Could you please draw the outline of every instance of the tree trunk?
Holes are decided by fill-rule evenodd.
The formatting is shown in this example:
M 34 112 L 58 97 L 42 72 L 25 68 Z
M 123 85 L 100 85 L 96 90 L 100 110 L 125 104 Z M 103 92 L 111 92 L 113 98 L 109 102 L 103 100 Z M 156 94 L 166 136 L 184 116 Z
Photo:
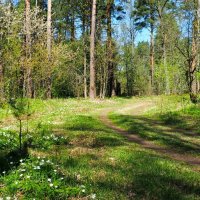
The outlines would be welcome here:
M 85 46 L 84 47 L 84 97 L 87 98 L 87 58 Z
M 200 36 L 200 0 L 198 0 L 198 4 L 197 8 L 198 6 L 197 12 L 198 20 L 197 18 L 198 23 L 198 27 L 197 25 L 198 29 L 198 36 Z M 198 67 L 197 65 L 198 69 L 197 69 L 199 72 L 200 68 L 200 54 L 199 56 L 200 50 L 200 37 L 196 38 L 199 40 L 197 40 L 198 50 Z M 197 90 L 196 88 L 198 94 L 200 91 L 200 81 L 198 77 L 197 82 L 196 86 L 197 84 Z
M 4 75 L 3 70 L 3 66 L 0 62 L 0 101 L 4 99 L 5 98 L 4 93 Z
M 107 86 L 108 74 L 107 68 L 105 65 L 103 69 L 104 70 L 103 75 L 103 86 L 102 99 L 104 99 L 106 95 L 107 91 L 107 87 L 105 86 Z
M 20 151 L 22 151 L 22 121 L 20 118 L 19 123 L 20 127 L 19 134 L 19 143 Z
M 115 85 L 114 68 L 113 59 L 112 36 L 112 16 L 111 16 L 113 4 L 113 0 L 108 0 L 107 5 L 106 11 L 107 15 L 107 53 L 108 71 L 108 96 L 115 96 L 116 94 L 115 89 Z
M 26 34 L 26 60 L 28 61 L 30 59 L 31 55 L 31 29 L 30 31 L 31 27 L 30 14 L 30 0 L 25 0 L 25 14 L 26 20 L 25 24 Z M 26 97 L 31 98 L 32 96 L 32 84 L 31 73 L 31 69 L 29 65 L 30 64 L 27 64 L 26 67 L 25 80 L 26 84 L 25 88 L 26 92 Z M 25 62 L 27 63 L 29 62 Z
M 158 1 L 158 7 L 157 9 L 159 18 L 160 26 L 162 33 L 162 43 L 163 59 L 163 63 L 165 75 L 165 94 L 170 94 L 169 75 L 167 63 L 166 45 L 166 40 L 165 27 L 163 23 L 164 21 L 162 20 L 164 20 L 163 16 L 165 13 L 165 8 L 167 4 L 168 0 L 166 0 L 164 6 L 163 4 L 162 6 L 160 1 Z
M 75 39 L 75 20 L 74 11 L 72 12 L 71 21 L 71 41 L 74 41 Z
M 127 96 L 131 96 L 130 87 L 129 83 L 130 85 L 129 73 L 129 69 L 127 61 L 126 60 L 125 65 L 126 79 L 127 95 Z
M 166 83 L 165 88 L 166 86 L 165 90 L 165 94 L 169 95 L 170 93 L 169 77 L 169 73 L 167 63 L 166 47 L 166 35 L 167 34 L 163 33 L 163 62 L 165 73 L 165 85 Z
M 101 100 L 103 96 L 103 71 L 101 66 L 100 71 L 100 84 L 99 89 L 100 87 L 99 92 L 99 96 Z
M 188 84 L 189 88 L 190 98 L 193 103 L 196 103 L 198 98 L 197 91 L 197 85 L 196 74 L 198 63 L 198 58 L 199 44 L 199 40 L 198 36 L 199 32 L 199 25 L 200 7 L 200 1 L 198 0 L 194 0 L 196 10 L 194 16 L 193 22 L 192 39 L 192 51 L 190 59 L 188 59 L 188 68 L 189 66 L 188 73 Z
M 154 79 L 154 26 L 151 22 L 150 29 L 151 29 L 150 32 L 150 90 L 151 94 L 153 93 Z
M 83 31 L 82 29 L 83 41 L 83 51 L 84 59 L 83 57 L 84 72 L 84 98 L 87 98 L 87 55 L 86 40 L 86 33 L 85 29 L 86 31 L 85 27 L 86 29 L 85 25 L 86 27 L 85 20 L 85 15 L 83 15 L 82 21 Z
M 192 50 L 192 56 L 189 62 L 189 84 L 190 98 L 193 103 L 196 103 L 197 101 L 197 95 L 196 78 L 197 63 L 198 49 L 198 24 L 197 15 L 196 15 L 193 22 L 193 27 Z
M 52 30 L 51 23 L 52 25 L 51 16 L 52 4 L 51 0 L 48 0 L 47 22 L 47 47 L 48 57 L 49 65 L 51 65 L 51 53 L 52 41 L 51 30 Z M 47 86 L 47 98 L 49 98 L 50 99 L 52 95 L 51 92 L 52 94 L 52 82 L 51 71 L 51 67 L 48 68 L 49 72 L 48 70 Z
M 96 98 L 96 79 L 95 62 L 95 40 L 96 24 L 96 0 L 93 0 L 92 11 L 92 15 L 91 28 L 90 45 L 90 98 L 92 99 Z

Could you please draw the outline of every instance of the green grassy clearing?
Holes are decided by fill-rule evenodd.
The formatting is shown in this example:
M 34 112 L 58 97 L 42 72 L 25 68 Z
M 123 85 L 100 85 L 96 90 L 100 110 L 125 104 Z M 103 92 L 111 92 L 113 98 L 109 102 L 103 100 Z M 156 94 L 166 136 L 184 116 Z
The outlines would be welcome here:
M 200 173 L 192 171 L 192 168 L 181 163 L 173 161 L 152 151 L 143 149 L 137 144 L 131 143 L 102 124 L 98 118 L 99 114 L 103 112 L 107 108 L 115 110 L 122 108 L 119 113 L 118 110 L 110 115 L 113 121 L 124 128 L 137 130 L 140 135 L 164 145 L 176 147 L 181 151 L 186 151 L 195 154 L 193 142 L 190 147 L 190 136 L 187 145 L 180 139 L 174 140 L 173 137 L 182 137 L 179 133 L 173 132 L 166 138 L 163 139 L 164 132 L 149 130 L 150 127 L 145 124 L 143 119 L 135 119 L 129 115 L 129 110 L 123 110 L 129 105 L 152 98 L 135 98 L 133 99 L 119 99 L 100 101 L 77 100 L 73 99 L 63 100 L 55 100 L 45 101 L 35 100 L 31 102 L 34 112 L 31 116 L 29 128 L 30 134 L 26 135 L 26 123 L 24 129 L 24 139 L 32 137 L 32 143 L 28 150 L 28 154 L 20 155 L 10 150 L 15 150 L 18 144 L 16 138 L 18 123 L 12 116 L 9 110 L 2 110 L 1 121 L 1 132 L 5 132 L 0 137 L 0 144 L 5 140 L 8 134 L 12 134 L 14 139 L 5 146 L 0 145 L 1 151 L 0 166 L 1 171 L 0 182 L 0 197 L 5 199 L 9 197 L 20 199 L 104 199 L 170 199 L 200 199 Z M 181 98 L 177 100 L 175 97 L 167 99 L 171 113 L 179 113 L 174 116 L 180 117 L 186 121 L 189 116 L 198 120 L 198 109 L 187 105 L 179 111 L 174 111 L 180 103 Z M 167 124 L 164 115 L 168 116 L 168 110 L 161 109 L 160 104 L 160 98 L 156 99 L 157 104 L 143 116 L 137 116 L 137 118 L 146 118 L 154 120 Z M 178 123 L 172 126 L 181 126 L 185 123 Z M 178 141 L 179 143 L 169 141 Z

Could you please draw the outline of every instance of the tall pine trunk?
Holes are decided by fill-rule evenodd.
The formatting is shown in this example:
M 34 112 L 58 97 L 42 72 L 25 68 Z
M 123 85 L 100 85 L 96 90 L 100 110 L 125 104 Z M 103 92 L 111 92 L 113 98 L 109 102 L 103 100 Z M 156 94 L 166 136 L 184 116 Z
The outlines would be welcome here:
M 93 0 L 92 9 L 92 14 L 91 27 L 90 44 L 90 98 L 92 99 L 96 98 L 96 78 L 95 61 L 95 40 L 96 24 L 96 0 Z
M 193 103 L 196 103 L 197 101 L 197 89 L 196 74 L 198 62 L 198 45 L 199 41 L 198 36 L 198 29 L 199 31 L 198 25 L 199 27 L 198 11 L 200 4 L 199 0 L 194 0 L 194 2 L 197 8 L 197 12 L 195 12 L 194 17 L 193 23 L 192 38 L 192 54 L 191 59 L 190 59 L 188 64 L 189 68 L 189 86 L 190 98 Z
M 169 73 L 167 64 L 167 60 L 166 43 L 167 41 L 164 22 L 165 7 L 167 2 L 169 1 L 167 0 L 166 0 L 164 5 L 161 5 L 161 3 L 159 0 L 158 5 L 158 13 L 160 26 L 162 33 L 162 52 L 163 64 L 165 76 L 165 94 L 170 94 L 170 90 Z
M 83 70 L 84 76 L 83 78 L 84 78 L 83 84 L 84 82 L 83 86 L 84 92 L 84 98 L 87 98 L 87 92 L 88 94 L 87 87 L 87 55 L 86 40 L 86 17 L 84 14 L 82 17 L 82 23 L 83 29 L 82 27 L 83 43 L 83 64 L 84 70 L 83 68 L 84 72 Z
M 51 57 L 52 41 L 51 31 L 52 29 L 52 21 L 51 16 L 52 4 L 51 0 L 48 0 L 47 22 L 47 47 L 48 57 L 49 65 L 51 65 Z M 50 66 L 48 70 L 47 85 L 47 98 L 51 98 L 52 94 L 52 81 L 51 72 L 51 68 Z
M 150 91 L 151 89 L 150 93 L 152 94 L 153 93 L 154 81 L 154 32 L 153 15 L 151 12 L 151 21 L 152 21 L 150 25 Z
M 112 18 L 111 13 L 112 15 L 113 0 L 108 0 L 107 5 L 106 11 L 107 17 L 107 53 L 108 71 L 108 96 L 115 96 L 116 94 L 115 89 L 115 85 L 114 68 L 113 59 L 112 36 Z
M 25 44 L 26 48 L 26 63 L 25 76 L 24 80 L 25 84 L 24 86 L 25 92 L 24 96 L 31 98 L 32 96 L 32 84 L 31 73 L 31 69 L 28 63 L 30 62 L 28 61 L 31 57 L 31 28 L 30 11 L 30 0 L 25 0 L 25 20 L 26 38 Z
M 197 21 L 198 19 L 198 31 L 197 29 L 198 32 L 198 37 L 200 34 L 200 0 L 198 0 L 197 17 L 198 17 Z M 199 72 L 200 68 L 200 54 L 199 56 L 200 50 L 200 37 L 197 38 L 197 42 L 198 48 L 198 67 L 197 65 L 198 69 L 197 69 Z M 200 91 L 200 79 L 197 79 L 197 81 L 196 88 L 198 94 Z

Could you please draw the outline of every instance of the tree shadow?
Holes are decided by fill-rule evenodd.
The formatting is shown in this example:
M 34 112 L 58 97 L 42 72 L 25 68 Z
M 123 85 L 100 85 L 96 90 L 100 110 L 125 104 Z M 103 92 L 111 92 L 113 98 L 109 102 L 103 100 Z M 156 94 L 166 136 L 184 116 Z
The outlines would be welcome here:
M 112 165 L 106 162 L 101 163 L 101 168 L 107 171 L 105 180 L 100 178 L 96 183 L 99 189 L 106 190 L 112 190 L 115 194 L 119 193 L 123 194 L 127 194 L 127 199 L 163 199 L 169 200 L 180 199 L 180 200 L 194 197 L 200 196 L 200 185 L 197 178 L 195 180 L 191 177 L 196 175 L 199 176 L 199 174 L 194 171 L 192 176 L 188 171 L 180 170 L 181 165 L 176 164 L 163 157 L 152 153 L 141 151 L 137 151 L 139 152 L 134 152 L 127 155 L 122 158 L 121 162 L 116 165 Z M 123 181 L 118 181 L 126 175 L 126 188 Z M 128 171 L 127 169 L 124 163 L 128 163 Z M 118 178 L 115 178 L 117 174 Z
M 98 131 L 108 132 L 108 128 L 107 130 L 106 127 L 102 127 L 102 123 L 101 125 L 98 120 L 93 117 L 89 116 L 81 115 L 77 115 L 73 120 L 72 118 L 69 125 L 67 122 L 66 122 L 63 127 L 64 128 L 71 131 L 87 131 L 100 132 Z
M 200 153 L 200 145 L 187 140 L 182 138 L 181 137 L 185 135 L 189 136 L 188 130 L 180 129 L 177 128 L 168 124 L 163 124 L 162 121 L 156 121 L 152 119 L 142 116 L 119 115 L 114 115 L 116 116 L 111 116 L 116 124 L 121 125 L 127 129 L 130 134 L 134 134 L 138 135 L 143 138 L 150 141 L 158 142 L 176 150 L 187 152 L 196 153 Z M 191 134 L 190 138 L 194 138 L 200 136 L 195 134 Z
M 25 143 L 20 151 L 20 149 L 18 149 L 10 151 L 5 150 L 0 152 L 0 174 L 4 172 L 8 172 L 10 170 L 19 166 L 20 164 L 20 160 L 23 159 L 27 158 L 29 156 L 28 151 L 28 145 Z
M 191 124 L 191 120 L 192 121 L 196 122 L 196 125 L 200 123 L 199 117 L 200 116 L 196 114 L 195 113 L 193 117 L 193 113 L 190 113 L 190 115 L 186 114 L 184 116 L 177 112 L 168 112 L 164 114 L 161 114 L 160 116 L 160 120 L 166 125 L 173 126 L 175 129 L 175 127 L 181 129 L 181 128 L 187 130 L 191 131 L 195 134 L 192 134 L 196 136 L 199 135 L 200 137 L 200 127 L 196 126 L 194 129 L 194 124 Z
M 112 147 L 119 146 L 124 144 L 122 140 L 118 138 L 106 136 L 100 136 L 102 137 L 97 137 L 96 140 L 96 145 L 95 143 L 93 147 L 101 147 L 105 146 Z
M 63 124 L 55 125 L 52 128 L 53 132 L 55 131 L 57 135 L 64 135 L 69 136 L 70 143 L 69 141 L 69 143 L 75 146 L 86 147 L 94 148 L 119 146 L 124 144 L 124 138 L 117 134 L 113 132 L 113 130 L 104 125 L 100 120 L 90 116 L 80 115 L 76 115 L 75 117 L 70 119 Z

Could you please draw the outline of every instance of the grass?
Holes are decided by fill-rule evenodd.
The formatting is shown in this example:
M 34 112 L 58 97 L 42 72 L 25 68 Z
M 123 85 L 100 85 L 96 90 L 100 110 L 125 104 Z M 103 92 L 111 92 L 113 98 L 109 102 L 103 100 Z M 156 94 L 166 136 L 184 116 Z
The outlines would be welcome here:
M 186 153 L 198 156 L 200 151 L 200 130 L 199 123 L 200 118 L 199 105 L 195 105 L 187 104 L 182 107 L 181 97 L 171 97 L 167 97 L 164 99 L 155 99 L 154 106 L 143 115 L 135 115 L 121 113 L 117 112 L 113 112 L 110 116 L 114 123 L 131 133 L 136 133 L 140 136 L 147 140 L 155 142 L 157 144 L 165 146 L 169 148 L 173 148 L 182 153 Z M 159 101 L 163 101 L 161 106 Z M 166 107 L 162 106 L 166 104 Z
M 1 128 L 0 141 L 10 138 L 12 133 L 15 142 L 13 144 L 8 141 L 8 145 L 1 147 L 0 169 L 1 174 L 0 179 L 0 197 L 4 199 L 66 199 L 100 199 L 104 200 L 125 199 L 164 199 L 168 200 L 173 199 L 200 199 L 200 174 L 193 171 L 193 168 L 184 164 L 171 160 L 165 156 L 159 155 L 153 151 L 143 149 L 139 145 L 129 142 L 124 138 L 102 124 L 98 117 L 105 109 L 116 110 L 121 107 L 120 111 L 113 112 L 110 116 L 115 123 L 128 130 L 137 130 L 140 135 L 146 138 L 171 147 L 179 147 L 180 151 L 187 151 L 194 154 L 195 147 L 193 143 L 184 142 L 182 138 L 172 139 L 181 135 L 173 131 L 170 136 L 166 136 L 165 131 L 158 130 L 154 133 L 155 127 L 151 128 L 142 118 L 156 120 L 165 124 L 168 126 L 164 115 L 167 115 L 167 110 L 160 106 L 161 97 L 155 99 L 157 104 L 143 116 L 132 117 L 126 107 L 142 101 L 150 100 L 151 98 L 116 99 L 101 101 L 96 101 L 69 99 L 65 100 L 59 99 L 46 101 L 36 100 L 31 101 L 31 106 L 34 111 L 30 118 L 29 130 L 29 134 L 26 133 L 26 122 L 24 121 L 23 140 L 31 139 L 28 149 L 28 154 L 18 154 L 17 149 L 18 142 L 15 136 L 17 137 L 18 123 L 12 116 L 8 108 L 1 111 L 6 114 L 1 116 Z M 187 105 L 179 111 L 175 110 L 182 101 L 179 99 L 172 98 L 167 100 L 172 113 L 178 113 L 172 116 L 186 121 L 188 117 L 198 119 L 197 109 Z M 174 126 L 185 126 L 184 123 L 177 122 Z M 1 167 L 6 160 L 8 166 Z M 164 139 L 161 135 L 165 135 Z M 175 143 L 169 141 L 176 141 Z

